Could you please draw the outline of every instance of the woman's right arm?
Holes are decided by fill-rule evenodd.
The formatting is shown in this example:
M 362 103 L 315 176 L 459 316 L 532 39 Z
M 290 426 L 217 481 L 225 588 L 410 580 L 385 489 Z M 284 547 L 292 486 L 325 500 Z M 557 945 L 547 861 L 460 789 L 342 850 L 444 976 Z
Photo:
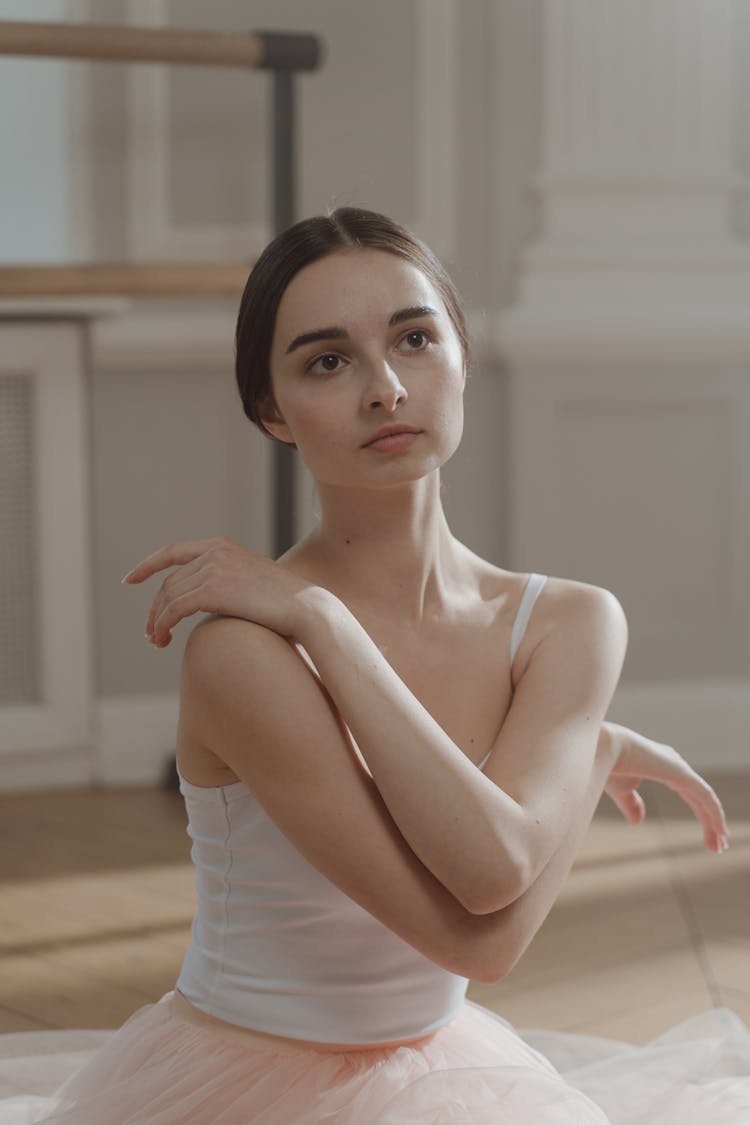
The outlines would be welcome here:
M 469 977 L 482 970 L 470 957 L 469 932 L 472 917 L 413 853 L 399 831 L 370 776 L 362 766 L 325 688 L 289 642 L 265 627 L 236 618 L 218 617 L 202 621 L 190 634 L 183 653 L 179 720 L 189 725 L 191 733 L 243 780 L 281 831 L 307 860 L 348 896 L 419 951 L 449 971 Z
M 506 974 L 546 917 L 570 868 L 617 752 L 610 738 L 601 739 L 581 818 L 533 885 L 518 900 L 502 910 L 482 915 L 471 914 L 416 857 L 399 831 L 373 781 L 362 766 L 325 688 L 289 643 L 274 632 L 240 619 L 220 617 L 203 621 L 191 632 L 183 656 L 180 721 L 189 722 L 191 732 L 246 783 L 277 826 L 310 863 L 357 903 L 428 958 L 452 972 L 480 981 L 496 981 Z

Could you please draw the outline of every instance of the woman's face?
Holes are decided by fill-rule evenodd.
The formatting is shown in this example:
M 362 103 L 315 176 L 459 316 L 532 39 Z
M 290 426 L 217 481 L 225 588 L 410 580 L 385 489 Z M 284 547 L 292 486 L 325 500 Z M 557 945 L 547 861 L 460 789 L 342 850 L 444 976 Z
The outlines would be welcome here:
M 270 403 L 262 418 L 270 432 L 285 441 L 295 443 L 306 466 L 320 483 L 350 487 L 374 487 L 404 483 L 421 478 L 445 463 L 456 449 L 462 433 L 465 366 L 460 342 L 438 291 L 415 265 L 390 253 L 369 248 L 333 252 L 300 271 L 285 290 L 278 309 L 270 359 L 275 408 Z M 384 427 L 410 427 L 412 434 L 369 442 Z

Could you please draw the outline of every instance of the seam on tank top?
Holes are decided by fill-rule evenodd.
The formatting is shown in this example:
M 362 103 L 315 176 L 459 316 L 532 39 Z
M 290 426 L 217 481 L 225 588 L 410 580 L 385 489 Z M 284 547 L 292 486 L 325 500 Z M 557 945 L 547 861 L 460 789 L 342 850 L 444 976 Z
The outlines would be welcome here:
M 231 806 L 226 795 L 222 790 L 221 800 L 225 821 L 225 834 L 222 842 L 226 858 L 223 873 L 224 892 L 222 904 L 221 935 L 217 975 L 214 981 L 214 989 L 219 985 L 219 976 L 225 972 L 225 961 L 226 945 L 228 937 L 229 919 L 230 878 L 233 861 L 233 853 L 229 845 L 231 836 Z

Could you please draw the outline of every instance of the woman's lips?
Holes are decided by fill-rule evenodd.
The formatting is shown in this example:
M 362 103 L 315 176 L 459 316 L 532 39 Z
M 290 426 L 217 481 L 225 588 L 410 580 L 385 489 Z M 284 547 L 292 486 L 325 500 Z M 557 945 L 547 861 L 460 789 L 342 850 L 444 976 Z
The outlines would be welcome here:
M 408 431 L 403 431 L 399 433 L 386 435 L 367 444 L 364 448 L 375 451 L 384 452 L 395 452 L 408 449 L 420 435 L 418 432 Z

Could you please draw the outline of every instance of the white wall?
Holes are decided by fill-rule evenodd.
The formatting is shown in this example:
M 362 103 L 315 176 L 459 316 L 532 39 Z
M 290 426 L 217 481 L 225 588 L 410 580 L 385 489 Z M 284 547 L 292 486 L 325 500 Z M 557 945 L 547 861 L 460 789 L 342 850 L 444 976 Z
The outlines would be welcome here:
M 596 573 L 584 571 L 563 532 L 545 556 L 538 547 L 519 561 L 523 545 L 512 488 L 528 475 L 512 441 L 531 452 L 541 492 L 555 479 L 554 442 L 541 439 L 560 430 L 549 418 L 550 397 L 530 411 L 523 433 L 512 425 L 515 395 L 497 317 L 518 299 L 520 256 L 544 226 L 536 187 L 544 113 L 544 0 L 384 0 L 376 6 L 344 0 L 255 0 L 214 0 L 72 0 L 33 4 L 0 0 L 0 15 L 10 18 L 63 18 L 252 30 L 253 26 L 304 29 L 322 35 L 327 55 L 320 72 L 301 78 L 299 215 L 320 211 L 334 198 L 390 211 L 436 246 L 459 284 L 478 340 L 474 373 L 468 389 L 465 442 L 445 473 L 445 502 L 452 528 L 471 548 L 501 566 L 545 570 L 607 585 L 620 595 L 635 629 L 624 679 L 632 694 L 621 722 L 650 712 L 654 699 L 635 695 L 647 682 L 671 714 L 675 699 L 694 698 L 706 714 L 720 696 L 703 697 L 696 687 L 719 675 L 723 684 L 746 686 L 747 658 L 736 616 L 710 643 L 685 642 L 684 629 L 664 618 L 658 650 L 651 642 L 653 587 L 644 574 L 599 550 Z M 153 652 L 143 639 L 143 621 L 157 582 L 138 589 L 120 587 L 119 576 L 145 554 L 174 539 L 227 534 L 260 551 L 270 551 L 269 445 L 243 417 L 231 367 L 235 301 L 139 302 L 124 317 L 96 325 L 90 390 L 96 695 L 105 778 L 142 778 L 171 744 L 184 628 L 165 652 Z M 81 257 L 88 245 L 93 258 L 250 256 L 269 234 L 267 118 L 268 76 L 185 68 L 0 60 L 0 82 L 15 74 L 15 89 L 0 99 L 0 122 L 8 129 L 8 102 L 23 104 L 24 131 L 15 116 L 4 172 L 18 202 L 0 209 L 0 257 L 30 261 Z M 737 159 L 750 167 L 748 40 L 737 34 Z M 44 174 L 21 173 L 20 161 L 41 121 L 46 134 Z M 689 509 L 691 478 L 671 480 L 677 511 Z M 627 513 L 635 536 L 646 528 L 647 509 L 632 502 Z M 613 495 L 633 497 L 627 477 L 611 466 Z M 737 201 L 736 226 L 750 235 L 750 200 Z M 310 524 L 309 489 L 302 490 L 302 525 Z M 578 547 L 593 566 L 585 533 L 578 528 Z M 668 542 L 674 554 L 686 536 L 684 525 Z M 739 5 L 740 28 L 750 29 L 748 5 Z M 65 112 L 63 66 L 72 84 Z M 34 179 L 46 202 L 38 203 L 28 184 Z M 42 84 L 57 75 L 56 96 Z M 747 385 L 744 369 L 735 375 L 738 387 Z M 39 220 L 44 211 L 57 242 Z M 27 105 L 18 90 L 36 91 Z

